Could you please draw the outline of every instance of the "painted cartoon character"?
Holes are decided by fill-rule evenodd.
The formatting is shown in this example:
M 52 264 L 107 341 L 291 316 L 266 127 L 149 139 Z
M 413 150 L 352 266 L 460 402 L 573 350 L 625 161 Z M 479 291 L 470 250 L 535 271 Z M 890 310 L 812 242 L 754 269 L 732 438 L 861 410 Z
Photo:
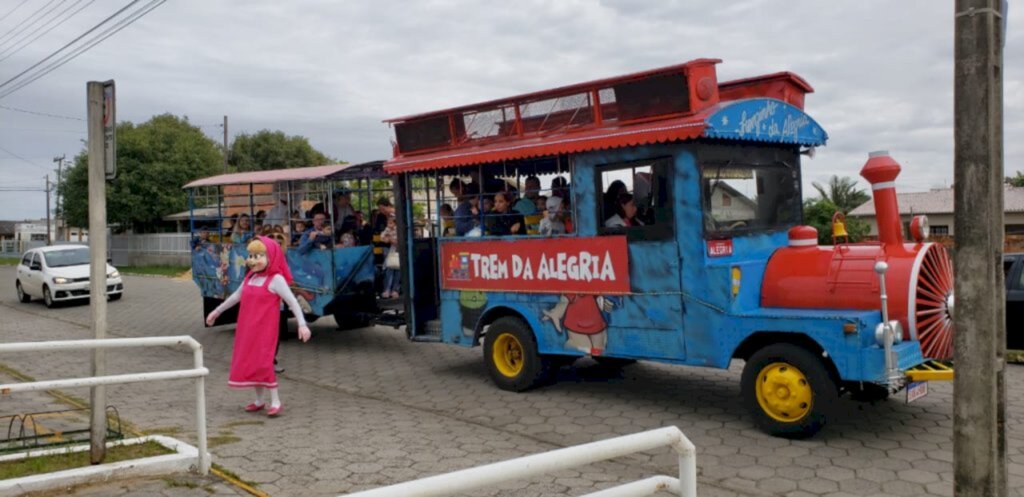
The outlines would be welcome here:
M 607 322 L 604 315 L 615 307 L 615 303 L 611 299 L 601 296 L 586 294 L 562 295 L 558 303 L 550 309 L 543 312 L 542 320 L 550 320 L 559 334 L 567 334 L 565 345 L 570 348 L 574 348 L 592 356 L 599 356 L 604 353 L 607 343 Z

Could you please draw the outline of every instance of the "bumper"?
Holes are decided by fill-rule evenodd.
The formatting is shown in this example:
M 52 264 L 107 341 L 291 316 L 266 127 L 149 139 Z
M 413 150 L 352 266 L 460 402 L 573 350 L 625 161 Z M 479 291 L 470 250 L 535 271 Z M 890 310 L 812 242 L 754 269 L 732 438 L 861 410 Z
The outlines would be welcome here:
M 53 285 L 51 294 L 54 301 L 65 301 L 89 298 L 90 294 L 89 282 L 78 282 L 61 285 Z M 113 295 L 120 294 L 124 291 L 123 282 L 119 277 L 115 279 L 107 279 L 106 295 Z
M 954 370 L 951 363 L 931 360 L 904 371 L 908 380 L 913 382 L 926 381 L 952 381 L 954 378 Z

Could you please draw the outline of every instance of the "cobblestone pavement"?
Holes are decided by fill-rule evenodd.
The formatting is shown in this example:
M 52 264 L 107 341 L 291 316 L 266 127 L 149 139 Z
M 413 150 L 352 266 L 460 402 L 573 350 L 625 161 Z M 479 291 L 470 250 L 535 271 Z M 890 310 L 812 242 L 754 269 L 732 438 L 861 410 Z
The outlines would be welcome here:
M 843 416 L 812 440 L 794 441 L 770 437 L 757 430 L 742 411 L 739 399 L 740 363 L 727 370 L 681 367 L 642 362 L 620 371 L 603 369 L 584 359 L 560 372 L 556 384 L 526 393 L 504 392 L 492 385 L 483 367 L 480 349 L 408 342 L 401 331 L 383 328 L 336 332 L 331 317 L 314 322 L 312 342 L 283 341 L 280 358 L 287 369 L 280 379 L 286 414 L 276 420 L 240 412 L 249 395 L 225 388 L 232 340 L 232 327 L 202 328 L 199 293 L 190 281 L 127 276 L 125 299 L 108 305 L 111 336 L 192 335 L 202 342 L 208 368 L 207 395 L 210 441 L 215 461 L 272 495 L 335 495 L 668 425 L 676 425 L 697 445 L 700 495 L 824 495 L 952 495 L 952 384 L 932 383 L 930 395 L 910 405 L 896 398 L 870 405 L 842 400 Z M 654 474 L 671 474 L 676 470 L 673 456 L 665 449 L 511 484 L 477 495 L 576 495 Z M 150 432 L 167 433 L 194 443 L 192 388 L 185 381 L 109 388 L 108 398 L 124 416 Z M 39 303 L 18 304 L 12 290 L 0 293 L 0 341 L 90 338 L 88 305 L 47 309 Z M 1012 365 L 1007 370 L 1010 495 L 1024 496 L 1024 367 Z M 0 358 L 0 363 L 41 379 L 88 374 L 87 355 L 60 352 Z M 158 349 L 108 352 L 110 373 L 190 367 L 188 352 Z M 12 281 L 14 268 L 0 268 L 0 281 Z

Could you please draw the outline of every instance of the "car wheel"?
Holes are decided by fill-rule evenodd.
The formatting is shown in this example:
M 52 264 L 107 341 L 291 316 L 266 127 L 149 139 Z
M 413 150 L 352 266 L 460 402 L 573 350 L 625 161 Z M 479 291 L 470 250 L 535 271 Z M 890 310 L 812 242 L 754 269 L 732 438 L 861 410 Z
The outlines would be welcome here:
M 485 335 L 484 358 L 490 376 L 497 386 L 504 390 L 520 392 L 538 386 L 550 378 L 554 368 L 550 357 L 540 355 L 533 332 L 527 324 L 515 317 L 504 317 L 492 322 Z
M 743 402 L 759 427 L 771 435 L 793 438 L 806 438 L 812 436 L 821 429 L 832 415 L 838 398 L 838 389 L 836 383 L 818 357 L 802 347 L 790 344 L 775 344 L 764 348 L 753 354 L 747 362 L 742 373 L 741 386 Z
M 17 295 L 20 302 L 25 303 L 30 302 L 32 297 L 29 294 L 25 293 L 21 284 L 20 281 L 16 281 L 16 285 Z
M 44 285 L 43 290 L 43 298 L 45 305 L 49 308 L 53 308 L 56 304 L 52 297 L 50 289 Z

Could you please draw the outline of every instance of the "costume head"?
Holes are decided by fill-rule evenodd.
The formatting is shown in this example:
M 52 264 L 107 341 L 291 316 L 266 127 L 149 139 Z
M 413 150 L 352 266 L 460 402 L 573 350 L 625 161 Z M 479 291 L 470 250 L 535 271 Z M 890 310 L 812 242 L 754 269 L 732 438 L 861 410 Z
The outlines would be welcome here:
M 551 196 L 546 201 L 547 217 L 553 221 L 560 213 L 562 202 L 562 198 L 555 196 Z
M 289 285 L 293 283 L 293 279 L 290 270 L 287 265 L 283 251 L 278 243 L 271 239 L 260 235 L 248 244 L 247 249 L 249 254 L 246 263 L 250 268 L 252 273 L 264 273 L 267 277 L 271 277 L 276 274 L 281 274 Z

